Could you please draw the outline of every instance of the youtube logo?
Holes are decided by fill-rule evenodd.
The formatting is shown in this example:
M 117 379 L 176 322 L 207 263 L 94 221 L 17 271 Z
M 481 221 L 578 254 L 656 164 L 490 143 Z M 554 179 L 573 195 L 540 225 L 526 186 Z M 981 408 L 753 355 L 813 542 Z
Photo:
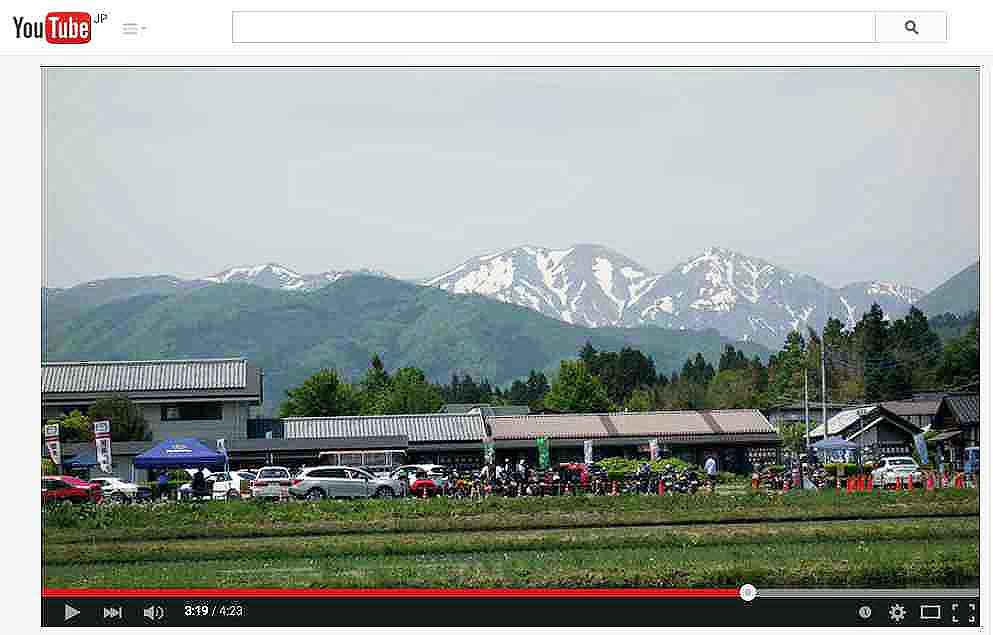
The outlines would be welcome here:
M 85 44 L 91 41 L 93 19 L 88 12 L 49 12 L 43 21 L 30 21 L 23 17 L 13 17 L 16 38 L 20 39 L 33 38 L 44 39 L 51 44 Z
M 92 19 L 89 13 L 83 12 L 51 12 L 46 15 L 45 22 L 45 37 L 47 42 L 53 44 L 81 44 L 89 42 L 91 38 Z

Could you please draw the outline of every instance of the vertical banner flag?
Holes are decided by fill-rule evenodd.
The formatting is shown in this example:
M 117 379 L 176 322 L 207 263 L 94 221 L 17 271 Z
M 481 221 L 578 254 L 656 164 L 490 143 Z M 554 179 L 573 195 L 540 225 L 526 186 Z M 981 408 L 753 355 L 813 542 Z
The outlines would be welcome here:
M 224 468 L 225 472 L 229 471 L 228 456 L 226 449 L 226 442 L 224 438 L 220 438 L 216 440 L 216 451 L 224 456 Z
M 539 469 L 547 469 L 550 464 L 548 441 L 546 437 L 540 437 L 536 439 L 538 457 Z
M 923 432 L 914 436 L 916 448 L 922 464 L 929 464 L 927 446 Z
M 110 421 L 93 421 L 93 426 L 96 448 L 96 456 L 100 469 L 105 473 L 111 473 L 112 469 Z
M 493 441 L 484 441 L 483 445 L 484 463 L 492 465 L 495 461 L 495 447 Z
M 660 453 L 659 451 L 660 447 L 658 439 L 652 439 L 649 444 L 650 456 L 650 461 L 657 461 L 660 457 Z
M 584 462 L 587 466 L 593 463 L 593 440 L 585 440 L 583 444 L 584 458 Z
M 59 424 L 49 424 L 45 426 L 45 442 L 51 459 L 60 472 L 61 470 L 61 452 L 59 434 Z

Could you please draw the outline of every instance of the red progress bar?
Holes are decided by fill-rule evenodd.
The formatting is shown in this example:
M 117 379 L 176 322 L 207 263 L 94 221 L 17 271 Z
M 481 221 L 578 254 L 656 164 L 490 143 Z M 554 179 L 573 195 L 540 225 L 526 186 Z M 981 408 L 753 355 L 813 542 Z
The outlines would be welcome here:
M 176 598 L 207 597 L 387 597 L 564 597 L 739 597 L 739 590 L 735 588 L 712 588 L 690 589 L 686 588 L 576 589 L 523 589 L 501 588 L 469 589 L 385 589 L 381 588 L 359 589 L 280 589 L 252 588 L 233 589 L 203 588 L 175 589 L 171 588 L 149 589 L 133 589 L 97 588 L 75 589 L 43 588 L 42 597 L 54 598 L 105 597 L 163 597 Z

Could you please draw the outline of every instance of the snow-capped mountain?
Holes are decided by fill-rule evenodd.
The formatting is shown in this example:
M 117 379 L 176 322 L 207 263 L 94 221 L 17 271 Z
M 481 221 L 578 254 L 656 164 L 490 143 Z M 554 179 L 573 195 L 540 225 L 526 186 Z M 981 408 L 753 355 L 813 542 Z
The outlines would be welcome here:
M 201 279 L 205 282 L 221 284 L 228 283 L 239 283 L 252 284 L 266 288 L 294 291 L 310 291 L 330 284 L 344 277 L 360 274 L 388 277 L 384 272 L 364 269 L 360 270 L 327 271 L 315 274 L 301 274 L 291 269 L 275 263 L 234 267 Z
M 558 250 L 528 246 L 519 247 L 505 252 L 475 258 L 446 273 L 424 282 L 453 293 L 477 293 L 530 308 L 570 323 L 596 327 L 621 324 L 627 307 L 641 298 L 644 289 L 655 277 L 650 271 L 622 255 L 598 245 L 578 245 L 568 249 Z
M 683 329 L 714 328 L 726 336 L 741 340 L 754 340 L 777 349 L 790 331 L 807 326 L 819 329 L 831 315 L 852 326 L 875 301 L 891 316 L 901 315 L 924 294 L 917 289 L 886 282 L 855 283 L 836 290 L 811 277 L 790 272 L 765 261 L 720 248 L 712 248 L 680 264 L 666 274 L 656 274 L 623 255 L 598 245 L 578 245 L 564 250 L 527 246 L 476 258 L 424 283 L 455 293 L 477 293 L 533 309 L 567 322 L 588 326 L 630 326 L 651 325 Z

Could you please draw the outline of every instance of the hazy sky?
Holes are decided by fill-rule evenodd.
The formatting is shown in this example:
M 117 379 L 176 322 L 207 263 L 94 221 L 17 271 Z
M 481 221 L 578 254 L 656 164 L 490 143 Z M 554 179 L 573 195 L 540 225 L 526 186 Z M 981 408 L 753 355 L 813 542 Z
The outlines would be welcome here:
M 471 257 L 524 244 L 560 247 L 582 242 L 604 244 L 660 273 L 709 246 L 728 247 L 834 284 L 882 278 L 930 289 L 979 258 L 978 73 L 972 69 L 644 70 L 598 69 L 104 70 L 56 69 L 47 72 L 47 210 L 43 285 L 65 286 L 96 278 L 157 273 L 199 277 L 236 265 L 275 261 L 304 273 L 369 266 L 408 279 L 436 275 Z

